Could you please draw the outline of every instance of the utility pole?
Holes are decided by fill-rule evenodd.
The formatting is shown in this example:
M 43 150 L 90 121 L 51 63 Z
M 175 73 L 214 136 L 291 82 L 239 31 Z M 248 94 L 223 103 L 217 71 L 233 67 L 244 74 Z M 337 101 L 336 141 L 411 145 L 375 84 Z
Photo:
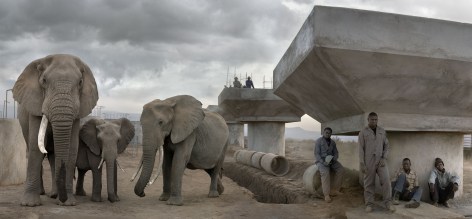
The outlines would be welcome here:
M 266 88 L 271 89 L 273 85 L 272 84 L 272 78 L 269 78 L 271 79 L 266 81 L 265 76 L 264 74 L 263 81 L 263 86 L 264 90 L 266 87 L 266 83 L 269 83 L 269 86 Z
M 99 116 L 97 117 L 102 118 L 101 111 L 102 108 L 106 108 L 103 106 L 96 106 L 97 110 L 97 115 L 95 116 Z
M 227 74 L 226 86 L 229 87 L 229 67 L 228 65 Z
M 7 118 L 8 114 L 7 112 L 8 112 L 7 106 L 8 104 L 8 91 L 12 91 L 12 89 L 7 89 L 5 93 L 5 114 L 4 118 Z

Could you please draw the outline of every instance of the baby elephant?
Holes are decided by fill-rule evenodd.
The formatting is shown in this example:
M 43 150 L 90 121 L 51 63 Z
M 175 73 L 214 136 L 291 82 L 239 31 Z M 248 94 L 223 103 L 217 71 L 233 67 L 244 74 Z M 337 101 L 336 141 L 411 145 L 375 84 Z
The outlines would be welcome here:
M 133 125 L 127 118 L 122 118 L 118 120 L 108 121 L 100 119 L 92 119 L 88 121 L 81 127 L 80 134 L 80 140 L 76 164 L 78 171 L 78 177 L 76 187 L 76 195 L 81 196 L 85 196 L 86 194 L 83 188 L 83 182 L 85 174 L 88 170 L 92 170 L 93 178 L 92 201 L 101 202 L 102 176 L 102 170 L 101 166 L 105 161 L 107 172 L 107 184 L 108 200 L 111 202 L 120 201 L 117 192 L 117 163 L 116 159 L 118 154 L 122 153 L 135 135 L 135 130 Z

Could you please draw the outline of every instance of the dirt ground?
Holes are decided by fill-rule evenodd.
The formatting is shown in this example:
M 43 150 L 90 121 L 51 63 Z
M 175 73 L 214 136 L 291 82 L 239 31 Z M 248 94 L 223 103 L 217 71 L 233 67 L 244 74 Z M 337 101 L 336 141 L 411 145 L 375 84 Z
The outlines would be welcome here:
M 227 177 L 223 177 L 224 193 L 218 198 L 207 198 L 210 180 L 207 174 L 200 170 L 186 170 L 183 180 L 183 188 L 182 193 L 184 201 L 184 206 L 170 206 L 157 200 L 162 190 L 162 175 L 153 185 L 146 187 L 146 197 L 140 198 L 134 194 L 134 182 L 130 182 L 130 178 L 135 171 L 141 155 L 139 150 L 131 148 L 118 158 L 121 167 L 127 172 L 118 171 L 118 191 L 121 201 L 113 204 L 107 201 L 98 203 L 90 201 L 92 177 L 90 170 L 86 175 L 84 187 L 88 196 L 76 196 L 78 205 L 69 207 L 56 205 L 56 201 L 45 196 L 41 196 L 42 205 L 37 207 L 24 207 L 19 204 L 24 189 L 22 185 L 0 187 L 0 218 L 149 218 L 345 218 L 343 212 L 350 208 L 362 208 L 362 190 L 358 189 L 347 190 L 343 197 L 335 197 L 332 204 L 327 204 L 323 200 L 312 197 L 304 204 L 274 204 L 258 202 L 252 192 L 245 188 L 240 186 Z M 451 210 L 466 215 L 472 208 L 471 194 L 472 190 L 472 162 L 468 161 L 464 166 L 465 195 L 461 198 L 454 200 Z M 286 143 L 287 158 L 309 161 L 313 159 L 312 141 L 292 141 Z M 44 179 L 46 192 L 49 193 L 51 183 L 48 163 L 46 159 L 43 163 L 45 171 Z M 102 198 L 106 200 L 106 185 L 105 174 L 103 174 Z M 228 154 L 227 160 L 231 163 L 231 149 Z M 344 156 L 348 159 L 357 156 Z M 347 154 L 352 153 L 346 148 Z M 347 146 L 337 146 L 349 148 L 348 143 Z

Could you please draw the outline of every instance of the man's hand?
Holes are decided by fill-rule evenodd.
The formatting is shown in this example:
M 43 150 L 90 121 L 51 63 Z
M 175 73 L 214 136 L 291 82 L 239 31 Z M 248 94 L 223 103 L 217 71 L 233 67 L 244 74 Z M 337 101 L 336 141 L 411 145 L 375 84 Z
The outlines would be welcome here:
M 434 194 L 435 193 L 434 184 L 433 183 L 429 183 L 429 185 L 430 193 Z
M 378 164 L 379 167 L 384 167 L 386 162 L 387 161 L 383 158 L 381 158 Z
M 367 171 L 367 169 L 364 163 L 360 163 L 360 169 L 362 173 L 366 173 Z
M 324 161 L 323 164 L 325 166 L 329 166 L 330 164 L 328 162 Z
M 409 187 L 409 183 L 406 179 L 405 183 L 405 187 L 408 188 Z
M 456 183 L 455 182 L 453 186 L 453 190 L 455 193 L 458 189 L 458 184 Z

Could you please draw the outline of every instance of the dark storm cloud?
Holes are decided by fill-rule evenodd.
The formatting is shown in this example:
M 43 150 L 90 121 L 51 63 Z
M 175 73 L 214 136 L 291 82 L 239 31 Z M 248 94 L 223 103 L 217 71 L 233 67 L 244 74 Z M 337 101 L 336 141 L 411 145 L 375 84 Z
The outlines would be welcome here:
M 94 72 L 99 88 L 99 105 L 104 105 L 107 110 L 126 112 L 139 112 L 143 104 L 157 98 L 163 99 L 177 94 L 190 94 L 201 100 L 205 105 L 217 103 L 218 94 L 226 83 L 228 67 L 230 71 L 229 79 L 235 73 L 244 77 L 246 73 L 253 74 L 255 87 L 262 87 L 263 76 L 272 77 L 272 71 L 290 44 L 315 4 L 349 7 L 454 20 L 464 22 L 472 22 L 471 17 L 467 10 L 472 7 L 468 1 L 432 1 L 340 0 L 333 1 L 293 0 L 181 0 L 177 1 L 161 0 L 1 0 L 0 8 L 0 93 L 11 87 L 18 76 L 28 63 L 36 59 L 55 53 L 68 53 L 78 56 L 89 65 Z
M 138 1 L 111 0 L 103 1 L 23 0 L 2 2 L 0 21 L 0 40 L 16 42 L 23 39 L 38 56 L 33 57 L 32 52 L 23 47 L 22 52 L 30 52 L 29 61 L 53 53 L 71 53 L 84 59 L 94 70 L 103 93 L 108 94 L 111 89 L 124 83 L 123 76 L 134 75 L 140 80 L 144 78 L 153 79 L 160 78 L 168 65 L 191 65 L 195 62 L 217 62 L 221 68 L 219 74 L 224 75 L 224 69 L 228 66 L 240 66 L 250 63 L 260 62 L 265 63 L 273 62 L 283 54 L 279 47 L 281 38 L 287 46 L 292 34 L 298 27 L 292 24 L 299 22 L 292 12 L 279 2 L 269 1 L 155 1 L 148 0 Z M 167 72 L 167 80 L 182 72 Z M 35 43 L 24 39 L 32 36 L 39 40 Z M 213 78 L 216 72 L 208 72 Z M 203 72 L 201 69 L 193 72 Z

